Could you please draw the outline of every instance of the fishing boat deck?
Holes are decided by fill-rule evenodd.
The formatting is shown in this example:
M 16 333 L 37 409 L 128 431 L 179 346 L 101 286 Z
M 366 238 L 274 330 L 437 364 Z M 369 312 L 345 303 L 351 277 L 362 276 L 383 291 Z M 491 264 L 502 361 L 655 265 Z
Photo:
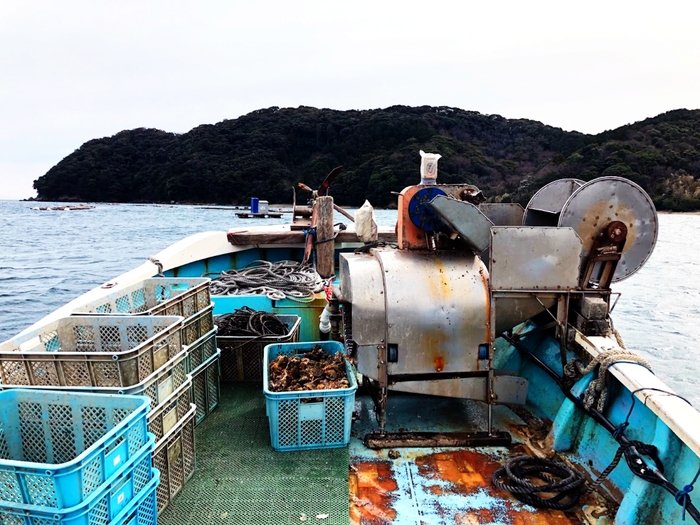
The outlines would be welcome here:
M 367 525 L 388 523 L 425 525 L 488 523 L 511 524 L 539 523 L 560 524 L 581 523 L 581 517 L 573 513 L 535 509 L 517 501 L 511 495 L 492 486 L 491 475 L 509 457 L 532 452 L 516 431 L 528 427 L 515 413 L 505 407 L 496 407 L 494 418 L 496 429 L 513 431 L 514 445 L 509 448 L 409 448 L 376 451 L 365 448 L 361 439 L 369 430 L 376 430 L 371 398 L 361 392 L 357 394 L 350 446 L 345 448 L 276 452 L 271 448 L 264 399 L 260 383 L 223 384 L 219 406 L 197 429 L 197 466 L 194 476 L 159 518 L 161 525 L 218 523 L 275 524 L 312 523 L 332 525 L 349 523 Z M 394 394 L 389 398 L 388 431 L 425 429 L 472 431 L 485 426 L 485 410 L 478 402 L 405 394 Z

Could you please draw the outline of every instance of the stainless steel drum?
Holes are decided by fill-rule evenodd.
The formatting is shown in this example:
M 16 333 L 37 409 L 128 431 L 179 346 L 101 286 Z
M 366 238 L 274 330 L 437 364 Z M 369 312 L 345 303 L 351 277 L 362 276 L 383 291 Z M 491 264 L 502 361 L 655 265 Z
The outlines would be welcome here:
M 490 339 L 488 274 L 484 263 L 470 252 L 448 252 L 433 254 L 420 252 L 385 249 L 373 249 L 371 254 L 342 254 L 340 261 L 340 284 L 343 295 L 352 305 L 353 338 L 358 345 L 357 366 L 359 372 L 372 378 L 378 378 L 378 363 L 385 359 L 385 353 L 393 353 L 387 360 L 388 374 L 452 373 L 479 370 L 478 347 Z

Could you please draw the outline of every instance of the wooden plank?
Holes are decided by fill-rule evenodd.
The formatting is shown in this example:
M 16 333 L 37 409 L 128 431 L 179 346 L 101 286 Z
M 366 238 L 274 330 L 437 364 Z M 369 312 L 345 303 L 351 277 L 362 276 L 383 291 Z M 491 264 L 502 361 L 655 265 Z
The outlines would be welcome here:
M 228 241 L 235 246 L 253 245 L 298 244 L 303 246 L 305 239 L 305 235 L 303 231 L 299 230 L 283 230 L 274 232 L 263 232 L 245 231 L 229 232 L 227 235 Z M 343 243 L 360 243 L 359 239 L 354 231 L 346 230 L 339 233 L 336 242 Z M 396 242 L 396 236 L 394 232 L 382 231 L 380 229 L 378 241 L 392 243 Z
M 364 443 L 367 448 L 376 450 L 387 448 L 420 447 L 469 447 L 510 446 L 512 437 L 506 432 L 494 432 L 490 434 L 483 432 L 470 433 L 462 432 L 408 432 L 386 433 L 382 434 L 374 432 L 365 436 Z
M 333 198 L 330 196 L 321 196 L 316 199 L 315 207 L 318 205 L 316 242 L 315 246 L 316 254 L 316 269 L 319 275 L 324 279 L 334 275 L 334 261 L 333 216 Z

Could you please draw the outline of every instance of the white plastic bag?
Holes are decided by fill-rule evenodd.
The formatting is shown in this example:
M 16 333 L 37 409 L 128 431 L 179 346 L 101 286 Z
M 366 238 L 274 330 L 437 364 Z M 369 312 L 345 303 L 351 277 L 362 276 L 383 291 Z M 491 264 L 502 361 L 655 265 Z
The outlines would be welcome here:
M 373 208 L 367 199 L 360 208 L 356 210 L 354 217 L 356 234 L 361 241 L 366 243 L 376 241 L 378 237 L 378 231 Z
M 438 168 L 438 161 L 441 157 L 441 154 L 431 153 L 426 153 L 422 150 L 420 150 L 421 162 L 420 172 L 422 185 L 435 185 L 436 183 Z

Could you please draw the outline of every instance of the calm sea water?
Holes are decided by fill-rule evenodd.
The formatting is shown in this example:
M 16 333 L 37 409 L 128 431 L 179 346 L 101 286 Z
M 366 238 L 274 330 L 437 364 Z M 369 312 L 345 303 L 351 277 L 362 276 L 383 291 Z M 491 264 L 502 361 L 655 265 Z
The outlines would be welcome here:
M 238 225 L 287 223 L 289 217 L 255 222 L 238 219 L 233 210 L 196 206 L 117 205 L 98 204 L 92 211 L 37 211 L 30 202 L 0 201 L 0 341 L 5 340 L 78 295 L 140 264 L 172 243 L 188 235 L 208 230 L 225 230 Z M 636 274 L 615 286 L 614 291 L 623 293 L 613 313 L 616 328 L 622 333 L 628 348 L 636 350 L 651 362 L 655 372 L 680 394 L 686 396 L 696 407 L 700 407 L 700 275 L 700 215 L 659 215 L 659 237 L 655 251 L 645 266 Z M 381 225 L 394 225 L 396 211 L 377 210 L 377 220 Z

